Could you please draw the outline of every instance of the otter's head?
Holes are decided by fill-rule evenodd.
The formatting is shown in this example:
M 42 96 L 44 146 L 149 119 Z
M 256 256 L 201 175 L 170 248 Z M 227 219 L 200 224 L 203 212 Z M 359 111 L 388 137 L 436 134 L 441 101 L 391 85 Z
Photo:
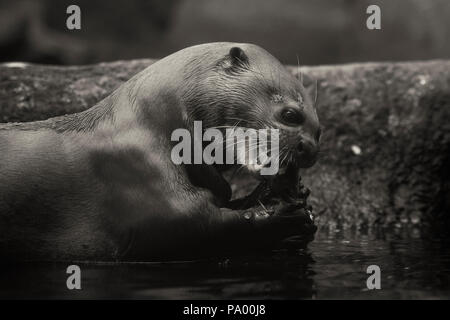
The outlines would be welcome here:
M 201 59 L 208 62 L 207 66 L 196 61 L 192 63 L 197 69 L 193 69 L 191 73 L 197 77 L 196 81 L 186 81 L 186 83 L 195 83 L 195 88 L 188 88 L 186 100 L 191 107 L 191 113 L 194 120 L 203 120 L 204 128 L 213 127 L 238 127 L 258 129 L 279 129 L 279 161 L 280 171 L 291 165 L 304 168 L 312 166 L 316 161 L 319 149 L 319 140 L 321 133 L 319 122 L 315 107 L 313 102 L 300 80 L 295 77 L 275 58 L 263 49 L 255 45 L 247 44 L 231 44 L 225 43 L 217 49 L 216 45 L 213 52 L 206 48 Z

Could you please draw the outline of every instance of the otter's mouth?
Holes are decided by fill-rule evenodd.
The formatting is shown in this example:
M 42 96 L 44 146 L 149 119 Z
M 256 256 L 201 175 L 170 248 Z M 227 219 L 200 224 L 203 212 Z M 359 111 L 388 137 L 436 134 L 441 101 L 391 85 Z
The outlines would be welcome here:
M 258 174 L 262 176 L 283 176 L 288 172 L 290 167 L 303 168 L 310 168 L 316 163 L 317 159 L 316 157 L 307 157 L 309 156 L 296 157 L 295 153 L 287 153 L 280 162 L 279 158 L 275 161 L 276 160 L 271 160 L 261 164 L 248 163 L 243 166 L 251 173 Z M 270 174 L 264 174 L 263 169 Z
M 298 214 L 304 215 L 306 223 L 314 224 L 315 219 L 312 206 L 308 204 L 307 200 L 310 194 L 310 190 L 301 182 L 301 178 L 298 172 L 298 168 L 291 166 L 283 166 L 279 171 L 277 175 L 267 177 L 262 179 L 258 179 L 259 183 L 253 187 L 252 191 L 246 195 L 240 198 L 231 201 L 234 205 L 234 209 L 247 209 L 256 206 L 260 206 L 270 208 L 284 204 L 287 208 L 286 212 L 289 216 L 289 211 Z M 269 215 L 274 210 L 265 210 Z
M 264 168 L 270 168 L 271 164 L 269 163 L 265 163 L 267 164 L 249 164 L 244 167 L 251 173 L 261 175 L 261 170 Z M 276 178 L 278 176 L 280 176 L 285 175 L 288 170 L 289 165 L 284 165 L 286 166 L 279 167 L 276 174 L 272 175 L 271 179 L 272 178 Z M 268 176 L 264 176 L 268 178 L 271 176 L 269 175 Z M 302 166 L 300 168 L 307 168 Z M 312 164 L 309 166 L 308 167 L 312 166 Z

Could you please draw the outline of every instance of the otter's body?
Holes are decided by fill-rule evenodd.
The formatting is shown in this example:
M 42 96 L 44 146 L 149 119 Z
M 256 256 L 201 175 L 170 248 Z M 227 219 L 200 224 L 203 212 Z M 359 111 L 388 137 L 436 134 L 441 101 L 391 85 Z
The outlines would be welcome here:
M 84 112 L 37 122 L 0 125 L 0 255 L 9 259 L 72 260 L 85 260 L 150 259 L 176 255 L 177 251 L 194 252 L 206 241 L 213 240 L 222 243 L 227 234 L 247 233 L 252 223 L 243 218 L 243 211 L 220 208 L 229 197 L 229 187 L 212 166 L 192 167 L 174 164 L 170 157 L 174 142 L 170 141 L 173 130 L 180 128 L 191 129 L 194 120 L 202 120 L 205 127 L 232 125 L 237 117 L 246 120 L 245 127 L 255 127 L 261 123 L 262 114 L 254 116 L 255 110 L 227 106 L 259 97 L 260 101 L 253 101 L 254 107 L 266 111 L 261 107 L 265 99 L 256 89 L 269 70 L 278 84 L 291 91 L 300 88 L 286 71 L 275 74 L 274 70 L 282 70 L 281 64 L 261 48 L 251 45 L 239 44 L 250 66 L 254 63 L 261 74 L 243 74 L 237 81 L 234 73 L 240 71 L 229 50 L 238 44 L 216 43 L 187 48 L 159 61 L 134 77 L 97 105 Z M 210 186 L 192 182 L 192 174 L 215 180 Z M 306 129 L 312 132 L 306 139 L 314 139 L 313 123 Z M 307 116 L 317 123 L 315 112 Z

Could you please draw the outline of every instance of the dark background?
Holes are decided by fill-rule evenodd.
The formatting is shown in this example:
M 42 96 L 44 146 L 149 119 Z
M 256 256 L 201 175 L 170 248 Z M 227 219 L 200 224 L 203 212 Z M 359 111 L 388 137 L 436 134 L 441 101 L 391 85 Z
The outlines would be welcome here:
M 185 47 L 199 43 L 221 41 L 251 42 L 261 45 L 285 63 L 296 64 L 298 53 L 301 64 L 314 65 L 366 61 L 385 61 L 420 60 L 450 57 L 450 29 L 447 24 L 450 14 L 450 0 L 397 0 L 393 1 L 357 0 L 196 0 L 116 0 L 112 1 L 84 0 L 0 0 L 0 61 L 27 61 L 52 64 L 82 64 L 123 59 L 146 58 L 158 58 Z M 66 8 L 71 4 L 80 5 L 82 14 L 82 29 L 70 31 L 66 27 Z M 381 7 L 382 30 L 367 30 L 366 25 L 366 7 L 374 3 Z

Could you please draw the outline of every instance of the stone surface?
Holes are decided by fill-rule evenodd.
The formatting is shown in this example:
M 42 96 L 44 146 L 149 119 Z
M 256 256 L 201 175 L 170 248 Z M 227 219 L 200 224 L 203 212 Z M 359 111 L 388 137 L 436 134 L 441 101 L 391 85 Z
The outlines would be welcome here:
M 303 173 L 304 181 L 312 190 L 310 201 L 322 227 L 332 228 L 351 227 L 362 228 L 377 225 L 448 225 L 450 204 L 450 61 L 429 61 L 423 62 L 353 64 L 333 66 L 303 67 L 287 67 L 295 74 L 301 71 L 304 75 L 304 81 L 314 94 L 316 79 L 318 95 L 317 105 L 320 119 L 324 129 L 322 141 L 322 157 L 317 165 Z M 0 122 L 31 121 L 83 110 L 95 104 L 136 73 L 151 64 L 153 60 L 134 60 L 83 66 L 61 67 L 13 63 L 0 65 Z

